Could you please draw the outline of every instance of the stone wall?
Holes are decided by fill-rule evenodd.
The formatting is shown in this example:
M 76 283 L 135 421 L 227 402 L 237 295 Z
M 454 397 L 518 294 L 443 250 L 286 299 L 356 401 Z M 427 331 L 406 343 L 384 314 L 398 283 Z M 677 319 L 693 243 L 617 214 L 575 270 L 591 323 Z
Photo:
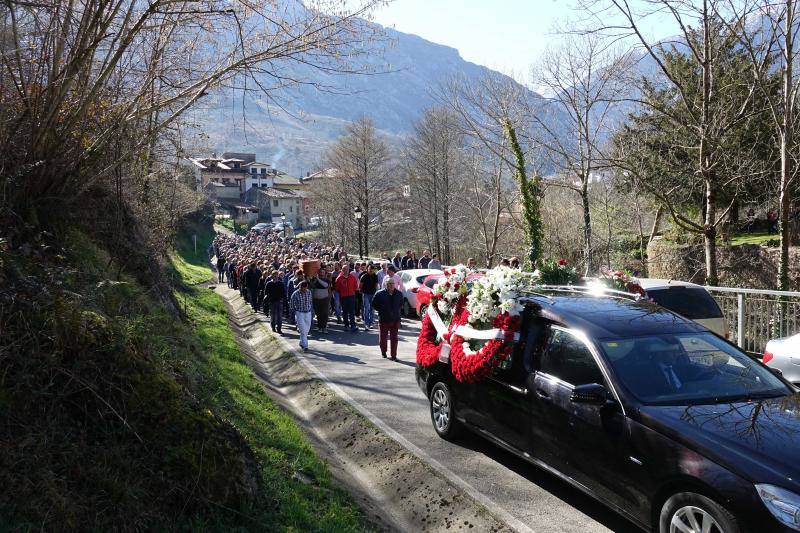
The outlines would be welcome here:
M 766 289 L 775 289 L 779 260 L 779 249 L 764 247 L 757 245 L 746 244 L 733 246 L 718 246 L 718 272 L 721 286 Z M 701 284 L 705 284 L 705 275 L 704 250 L 702 245 L 679 245 L 656 238 L 648 246 L 648 277 L 683 280 Z M 800 290 L 800 247 L 790 247 L 790 281 L 793 290 Z

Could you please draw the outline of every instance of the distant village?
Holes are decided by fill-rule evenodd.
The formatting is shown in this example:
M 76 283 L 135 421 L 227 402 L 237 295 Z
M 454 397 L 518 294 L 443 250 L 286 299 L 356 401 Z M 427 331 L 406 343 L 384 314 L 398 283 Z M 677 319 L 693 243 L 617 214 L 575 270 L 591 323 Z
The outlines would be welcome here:
M 281 221 L 283 216 L 294 228 L 304 228 L 308 226 L 313 215 L 309 186 L 313 180 L 328 176 L 332 173 L 330 169 L 308 174 L 303 177 L 296 177 L 274 168 L 270 164 L 258 161 L 255 153 L 224 152 L 220 158 L 216 156 L 187 158 L 192 166 L 197 189 L 204 192 L 214 203 L 218 214 L 229 215 L 240 223 L 253 223 L 257 221 Z

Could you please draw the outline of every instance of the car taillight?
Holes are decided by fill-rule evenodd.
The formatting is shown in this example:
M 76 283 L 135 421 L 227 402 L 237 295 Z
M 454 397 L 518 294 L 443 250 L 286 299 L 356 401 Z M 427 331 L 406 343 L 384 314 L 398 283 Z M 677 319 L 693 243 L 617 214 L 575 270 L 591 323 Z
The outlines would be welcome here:
M 767 351 L 765 351 L 763 355 L 762 362 L 765 364 L 769 363 L 774 357 L 774 356 L 771 352 Z

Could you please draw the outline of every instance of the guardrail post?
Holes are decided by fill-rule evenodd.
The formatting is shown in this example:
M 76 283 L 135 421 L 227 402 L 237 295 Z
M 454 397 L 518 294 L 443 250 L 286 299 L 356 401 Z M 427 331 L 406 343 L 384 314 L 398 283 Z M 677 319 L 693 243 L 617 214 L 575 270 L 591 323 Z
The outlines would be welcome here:
M 744 343 L 745 339 L 744 333 L 745 327 L 745 294 L 740 292 L 737 295 L 737 343 L 740 348 L 745 349 Z

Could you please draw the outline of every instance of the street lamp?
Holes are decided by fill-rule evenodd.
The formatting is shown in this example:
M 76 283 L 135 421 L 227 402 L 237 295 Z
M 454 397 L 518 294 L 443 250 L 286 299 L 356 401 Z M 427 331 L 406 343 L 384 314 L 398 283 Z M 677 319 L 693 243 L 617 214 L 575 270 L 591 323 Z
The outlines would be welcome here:
M 286 217 L 285 213 L 281 213 L 281 218 L 283 226 L 283 234 L 284 242 L 286 239 Z
M 359 206 L 354 209 L 354 216 L 358 226 L 358 233 L 359 255 L 361 259 L 363 259 L 362 236 L 361 228 L 362 210 Z

